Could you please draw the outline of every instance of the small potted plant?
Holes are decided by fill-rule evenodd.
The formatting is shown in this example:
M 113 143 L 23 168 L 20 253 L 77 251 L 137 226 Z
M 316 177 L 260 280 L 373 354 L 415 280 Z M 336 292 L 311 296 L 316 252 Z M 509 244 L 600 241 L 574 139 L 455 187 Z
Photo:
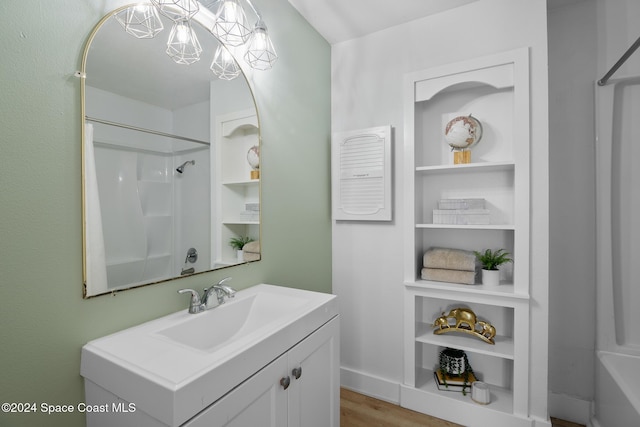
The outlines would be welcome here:
M 504 249 L 498 249 L 494 251 L 487 249 L 484 252 L 474 251 L 477 259 L 482 265 L 482 284 L 487 285 L 494 286 L 499 284 L 499 266 L 508 262 L 513 262 L 508 252 Z
M 234 236 L 229 240 L 229 245 L 236 250 L 238 262 L 244 262 L 243 249 L 244 245 L 248 243 L 253 241 L 253 239 L 247 236 L 246 237 L 238 236 Z

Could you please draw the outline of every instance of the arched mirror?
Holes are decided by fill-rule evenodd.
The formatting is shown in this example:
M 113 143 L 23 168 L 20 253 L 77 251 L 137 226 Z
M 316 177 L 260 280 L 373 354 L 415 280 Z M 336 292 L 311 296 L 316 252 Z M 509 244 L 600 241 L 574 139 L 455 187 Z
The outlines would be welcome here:
M 213 15 L 207 10 L 201 10 L 190 22 L 202 48 L 200 60 L 187 64 L 179 64 L 166 53 L 168 40 L 171 36 L 173 22 L 159 14 L 164 29 L 152 38 L 137 38 L 126 32 L 116 17 L 128 8 L 122 7 L 105 16 L 96 27 L 87 44 L 80 73 L 82 78 L 84 245 L 84 298 L 214 270 L 260 259 L 259 121 L 251 90 L 243 73 L 233 80 L 220 79 L 209 69 L 219 41 L 205 28 L 206 19 Z

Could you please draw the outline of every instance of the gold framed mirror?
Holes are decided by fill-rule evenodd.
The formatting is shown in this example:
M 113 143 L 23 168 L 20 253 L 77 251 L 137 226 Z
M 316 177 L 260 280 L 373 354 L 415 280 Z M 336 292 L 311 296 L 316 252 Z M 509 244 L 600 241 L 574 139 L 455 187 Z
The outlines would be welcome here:
M 206 28 L 214 15 L 203 7 L 190 22 L 202 48 L 201 59 L 189 64 L 176 63 L 166 52 L 173 22 L 160 15 L 164 29 L 151 38 L 142 40 L 127 33 L 115 17 L 135 5 L 127 5 L 110 12 L 97 24 L 86 45 L 81 68 L 83 188 L 83 294 L 86 298 L 214 270 L 260 259 L 260 197 L 259 160 L 260 136 L 258 112 L 248 81 L 242 72 L 233 80 L 220 80 L 209 68 L 219 42 Z M 231 243 L 252 241 L 240 252 Z

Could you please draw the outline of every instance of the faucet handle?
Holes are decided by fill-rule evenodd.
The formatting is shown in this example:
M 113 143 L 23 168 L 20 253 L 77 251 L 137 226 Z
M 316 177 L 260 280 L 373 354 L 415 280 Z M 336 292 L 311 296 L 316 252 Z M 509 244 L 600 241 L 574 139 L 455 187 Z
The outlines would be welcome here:
M 231 281 L 233 277 L 226 277 L 219 281 L 215 286 L 218 290 L 222 291 L 227 297 L 232 298 L 233 298 L 236 292 L 236 290 L 231 287 L 227 285 L 225 285 L 225 282 Z
M 227 277 L 225 278 L 224 278 L 217 283 L 218 286 L 223 285 L 225 282 L 233 280 L 232 279 L 232 277 Z
M 191 293 L 191 305 L 195 305 L 200 304 L 200 296 L 197 291 L 188 288 L 186 289 L 181 289 L 177 291 L 180 294 L 187 293 Z
M 224 285 L 218 285 L 218 287 L 228 298 L 232 298 L 235 296 L 236 290 L 228 286 Z
M 181 294 L 184 293 L 191 293 L 190 303 L 188 311 L 191 314 L 195 314 L 200 312 L 203 310 L 200 298 L 200 296 L 196 290 L 186 288 L 188 289 L 181 289 L 177 292 Z

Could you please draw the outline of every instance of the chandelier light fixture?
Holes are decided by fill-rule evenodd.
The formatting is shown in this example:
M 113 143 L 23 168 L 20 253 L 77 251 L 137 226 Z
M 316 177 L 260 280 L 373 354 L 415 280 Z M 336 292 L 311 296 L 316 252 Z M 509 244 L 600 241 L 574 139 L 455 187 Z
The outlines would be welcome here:
M 125 30 L 128 33 L 135 37 L 143 39 L 152 38 L 164 28 L 156 7 L 148 4 L 140 4 L 121 11 L 116 14 L 115 18 Z
M 247 50 L 243 56 L 245 60 L 253 69 L 262 70 L 270 69 L 278 58 L 275 49 L 267 31 L 267 27 L 263 20 L 261 15 L 250 0 L 244 0 L 258 19 L 252 31 L 248 31 L 246 15 L 240 4 L 240 0 L 215 0 L 209 7 L 216 15 L 216 20 L 211 30 L 220 40 L 232 46 L 245 45 Z
M 150 0 L 152 4 L 141 4 L 128 7 L 114 16 L 126 32 L 138 38 L 152 38 L 162 30 L 163 26 L 159 14 L 165 16 L 174 22 L 168 39 L 166 52 L 177 64 L 190 64 L 199 60 L 202 49 L 190 20 L 199 12 L 201 4 L 214 14 L 214 21 L 209 30 L 219 41 L 220 45 L 216 51 L 210 68 L 217 77 L 227 80 L 231 80 L 239 75 L 241 70 L 234 56 L 230 52 L 228 48 L 233 47 L 234 54 L 241 55 L 251 68 L 258 70 L 266 70 L 271 69 L 278 57 L 262 17 L 250 0 L 168 0 Z M 241 4 L 242 1 L 246 3 L 257 19 L 252 29 L 244 9 Z
M 174 21 L 175 22 L 190 20 L 199 10 L 199 4 L 197 0 L 151 0 L 161 14 Z
M 241 70 L 233 56 L 228 50 L 228 49 L 221 44 L 217 48 L 212 62 L 210 68 L 214 75 L 223 80 L 233 80 L 240 74 Z
M 254 28 L 249 40 L 247 50 L 244 56 L 245 60 L 252 68 L 260 70 L 266 70 L 271 68 L 277 59 L 277 55 L 272 42 L 267 32 L 267 28 L 262 19 L 259 19 Z
M 174 23 L 168 40 L 166 53 L 177 63 L 187 65 L 195 62 L 199 60 L 202 49 L 195 33 L 189 21 L 185 20 L 186 21 L 178 21 Z
M 215 35 L 220 40 L 227 45 L 236 47 L 246 43 L 251 33 L 251 28 L 247 22 L 247 18 L 243 8 L 239 4 L 238 0 L 219 0 L 217 3 L 217 8 L 214 12 L 216 16 L 215 21 L 211 29 L 211 33 Z

